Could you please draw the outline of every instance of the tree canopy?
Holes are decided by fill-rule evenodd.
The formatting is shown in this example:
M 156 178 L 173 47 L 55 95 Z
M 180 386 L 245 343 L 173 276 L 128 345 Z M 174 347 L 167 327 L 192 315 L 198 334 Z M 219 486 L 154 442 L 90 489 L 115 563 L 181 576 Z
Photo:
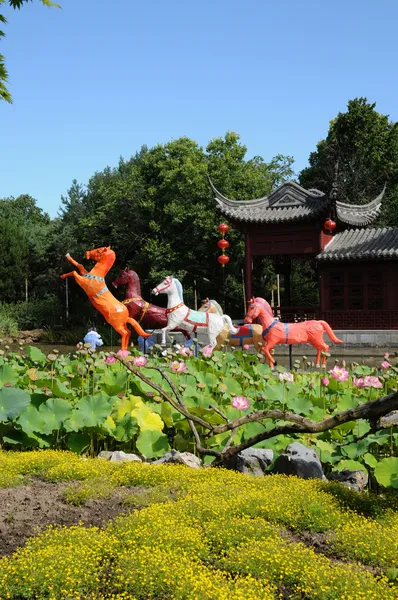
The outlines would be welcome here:
M 6 86 L 8 79 L 8 74 L 7 70 L 5 66 L 5 57 L 0 53 L 0 98 L 9 102 L 12 102 L 12 97 Z M 8 0 L 8 4 L 15 9 L 19 9 L 26 3 L 34 0 Z M 44 5 L 50 7 L 56 7 L 60 8 L 59 5 L 54 3 L 49 0 L 39 0 Z M 6 25 L 7 21 L 4 14 L 0 13 L 0 24 Z M 5 36 L 4 31 L 0 30 L 0 39 Z M 7 0 L 0 0 L 0 5 L 5 4 Z
M 369 103 L 366 98 L 357 98 L 348 102 L 347 112 L 338 114 L 331 122 L 327 138 L 318 142 L 316 150 L 309 155 L 309 167 L 302 170 L 300 174 L 300 183 L 307 188 L 316 188 L 327 193 L 330 192 L 335 175 L 335 168 L 338 163 L 337 184 L 338 199 L 344 202 L 363 204 L 368 202 L 378 195 L 386 183 L 387 187 L 380 223 L 388 225 L 398 225 L 398 123 L 391 122 L 388 116 L 376 112 L 376 103 Z

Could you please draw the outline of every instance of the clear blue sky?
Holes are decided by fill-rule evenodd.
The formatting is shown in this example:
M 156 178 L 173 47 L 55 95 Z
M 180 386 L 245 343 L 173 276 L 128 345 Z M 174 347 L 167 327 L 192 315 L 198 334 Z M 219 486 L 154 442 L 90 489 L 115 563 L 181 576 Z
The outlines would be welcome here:
M 120 156 L 128 158 L 145 143 L 149 146 L 185 135 L 204 145 L 211 139 L 231 130 L 240 133 L 250 156 L 261 155 L 266 160 L 279 153 L 293 155 L 297 172 L 306 165 L 309 154 L 326 134 L 331 119 L 344 110 L 349 99 L 360 95 L 377 102 L 377 110 L 398 121 L 398 0 L 161 0 L 60 0 L 62 10 L 44 8 L 38 0 L 18 11 L 4 8 L 9 21 L 1 50 L 6 56 L 14 105 L 0 103 L 0 197 L 29 193 L 37 199 L 39 205 L 53 216 L 57 214 L 60 202 L 74 178 L 84 184 L 96 170 L 116 165 Z

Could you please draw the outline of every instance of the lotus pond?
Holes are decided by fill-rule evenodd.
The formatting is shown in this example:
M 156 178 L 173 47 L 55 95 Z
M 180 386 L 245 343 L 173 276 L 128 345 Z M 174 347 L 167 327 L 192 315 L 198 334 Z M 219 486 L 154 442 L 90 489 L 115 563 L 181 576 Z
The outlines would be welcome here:
M 187 418 L 174 408 L 149 384 L 143 381 L 108 353 L 95 353 L 84 348 L 69 354 L 62 354 L 55 349 L 46 354 L 34 345 L 19 353 L 2 349 L 0 357 L 0 440 L 3 449 L 26 450 L 37 448 L 63 449 L 94 457 L 99 451 L 117 449 L 136 452 L 149 459 L 157 458 L 170 449 L 195 452 L 196 447 Z M 398 389 L 398 366 L 386 355 L 377 367 L 340 362 L 337 366 L 329 359 L 328 369 L 308 370 L 307 360 L 296 361 L 292 373 L 279 366 L 274 372 L 256 356 L 242 351 L 218 351 L 207 357 L 194 358 L 186 348 L 142 358 L 135 350 L 128 358 L 146 378 L 170 394 L 173 386 L 177 389 L 190 413 L 216 425 L 262 410 L 283 409 L 316 421 L 375 399 Z M 398 431 L 396 426 L 372 433 L 366 420 L 345 423 L 339 427 L 317 435 L 307 434 L 282 435 L 260 442 L 257 447 L 271 448 L 277 455 L 294 439 L 313 446 L 319 454 L 326 473 L 336 469 L 362 469 L 369 472 L 373 486 L 398 487 Z M 261 422 L 247 422 L 236 430 L 232 441 L 230 430 L 203 440 L 209 449 L 222 449 L 226 443 L 238 444 L 275 425 L 276 419 L 265 419 Z M 167 372 L 168 382 L 163 377 L 161 371 Z M 213 457 L 207 456 L 204 461 L 210 462 Z

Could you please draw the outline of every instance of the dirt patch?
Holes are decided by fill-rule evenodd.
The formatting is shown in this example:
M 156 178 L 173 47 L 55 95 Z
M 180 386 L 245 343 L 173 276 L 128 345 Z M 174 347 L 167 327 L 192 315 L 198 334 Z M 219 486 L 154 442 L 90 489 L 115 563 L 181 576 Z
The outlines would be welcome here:
M 132 511 L 123 501 L 128 493 L 125 489 L 116 489 L 110 497 L 89 500 L 85 506 L 73 506 L 66 503 L 62 498 L 62 494 L 66 486 L 71 484 L 61 483 L 50 483 L 36 479 L 27 485 L 12 488 L 0 489 L 0 556 L 10 554 L 25 543 L 26 539 L 38 533 L 50 524 L 63 525 L 73 525 L 82 522 L 86 525 L 101 526 L 118 515 Z

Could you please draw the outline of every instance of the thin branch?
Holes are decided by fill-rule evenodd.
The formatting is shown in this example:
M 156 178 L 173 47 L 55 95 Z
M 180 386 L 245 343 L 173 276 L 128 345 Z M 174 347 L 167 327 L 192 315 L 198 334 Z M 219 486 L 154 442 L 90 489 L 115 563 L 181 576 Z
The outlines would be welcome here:
M 193 420 L 188 418 L 188 422 L 190 426 L 193 435 L 195 439 L 197 451 L 201 454 L 213 455 L 217 457 L 222 453 L 214 450 L 210 450 L 203 447 L 200 438 Z M 182 397 L 178 391 L 174 384 L 169 377 L 163 370 L 158 367 L 150 367 L 160 372 L 162 376 L 167 382 L 170 386 L 175 394 L 178 402 L 180 406 L 188 412 Z
M 221 410 L 217 407 L 213 405 L 209 405 L 209 408 L 213 409 L 216 413 L 220 416 L 228 423 L 229 423 L 229 420 L 227 416 L 223 414 Z
M 233 429 L 227 441 L 221 454 L 226 451 L 230 447 L 237 430 L 237 428 Z
M 116 355 L 115 357 L 129 370 L 155 390 L 168 402 L 179 412 L 189 419 L 197 423 L 209 431 L 213 429 L 212 425 L 208 423 L 199 417 L 195 415 L 191 415 L 186 408 L 182 406 L 175 402 L 167 392 L 160 386 L 149 379 L 138 370 L 131 366 L 129 362 L 125 361 L 122 357 Z M 154 368 L 153 366 L 148 368 Z

